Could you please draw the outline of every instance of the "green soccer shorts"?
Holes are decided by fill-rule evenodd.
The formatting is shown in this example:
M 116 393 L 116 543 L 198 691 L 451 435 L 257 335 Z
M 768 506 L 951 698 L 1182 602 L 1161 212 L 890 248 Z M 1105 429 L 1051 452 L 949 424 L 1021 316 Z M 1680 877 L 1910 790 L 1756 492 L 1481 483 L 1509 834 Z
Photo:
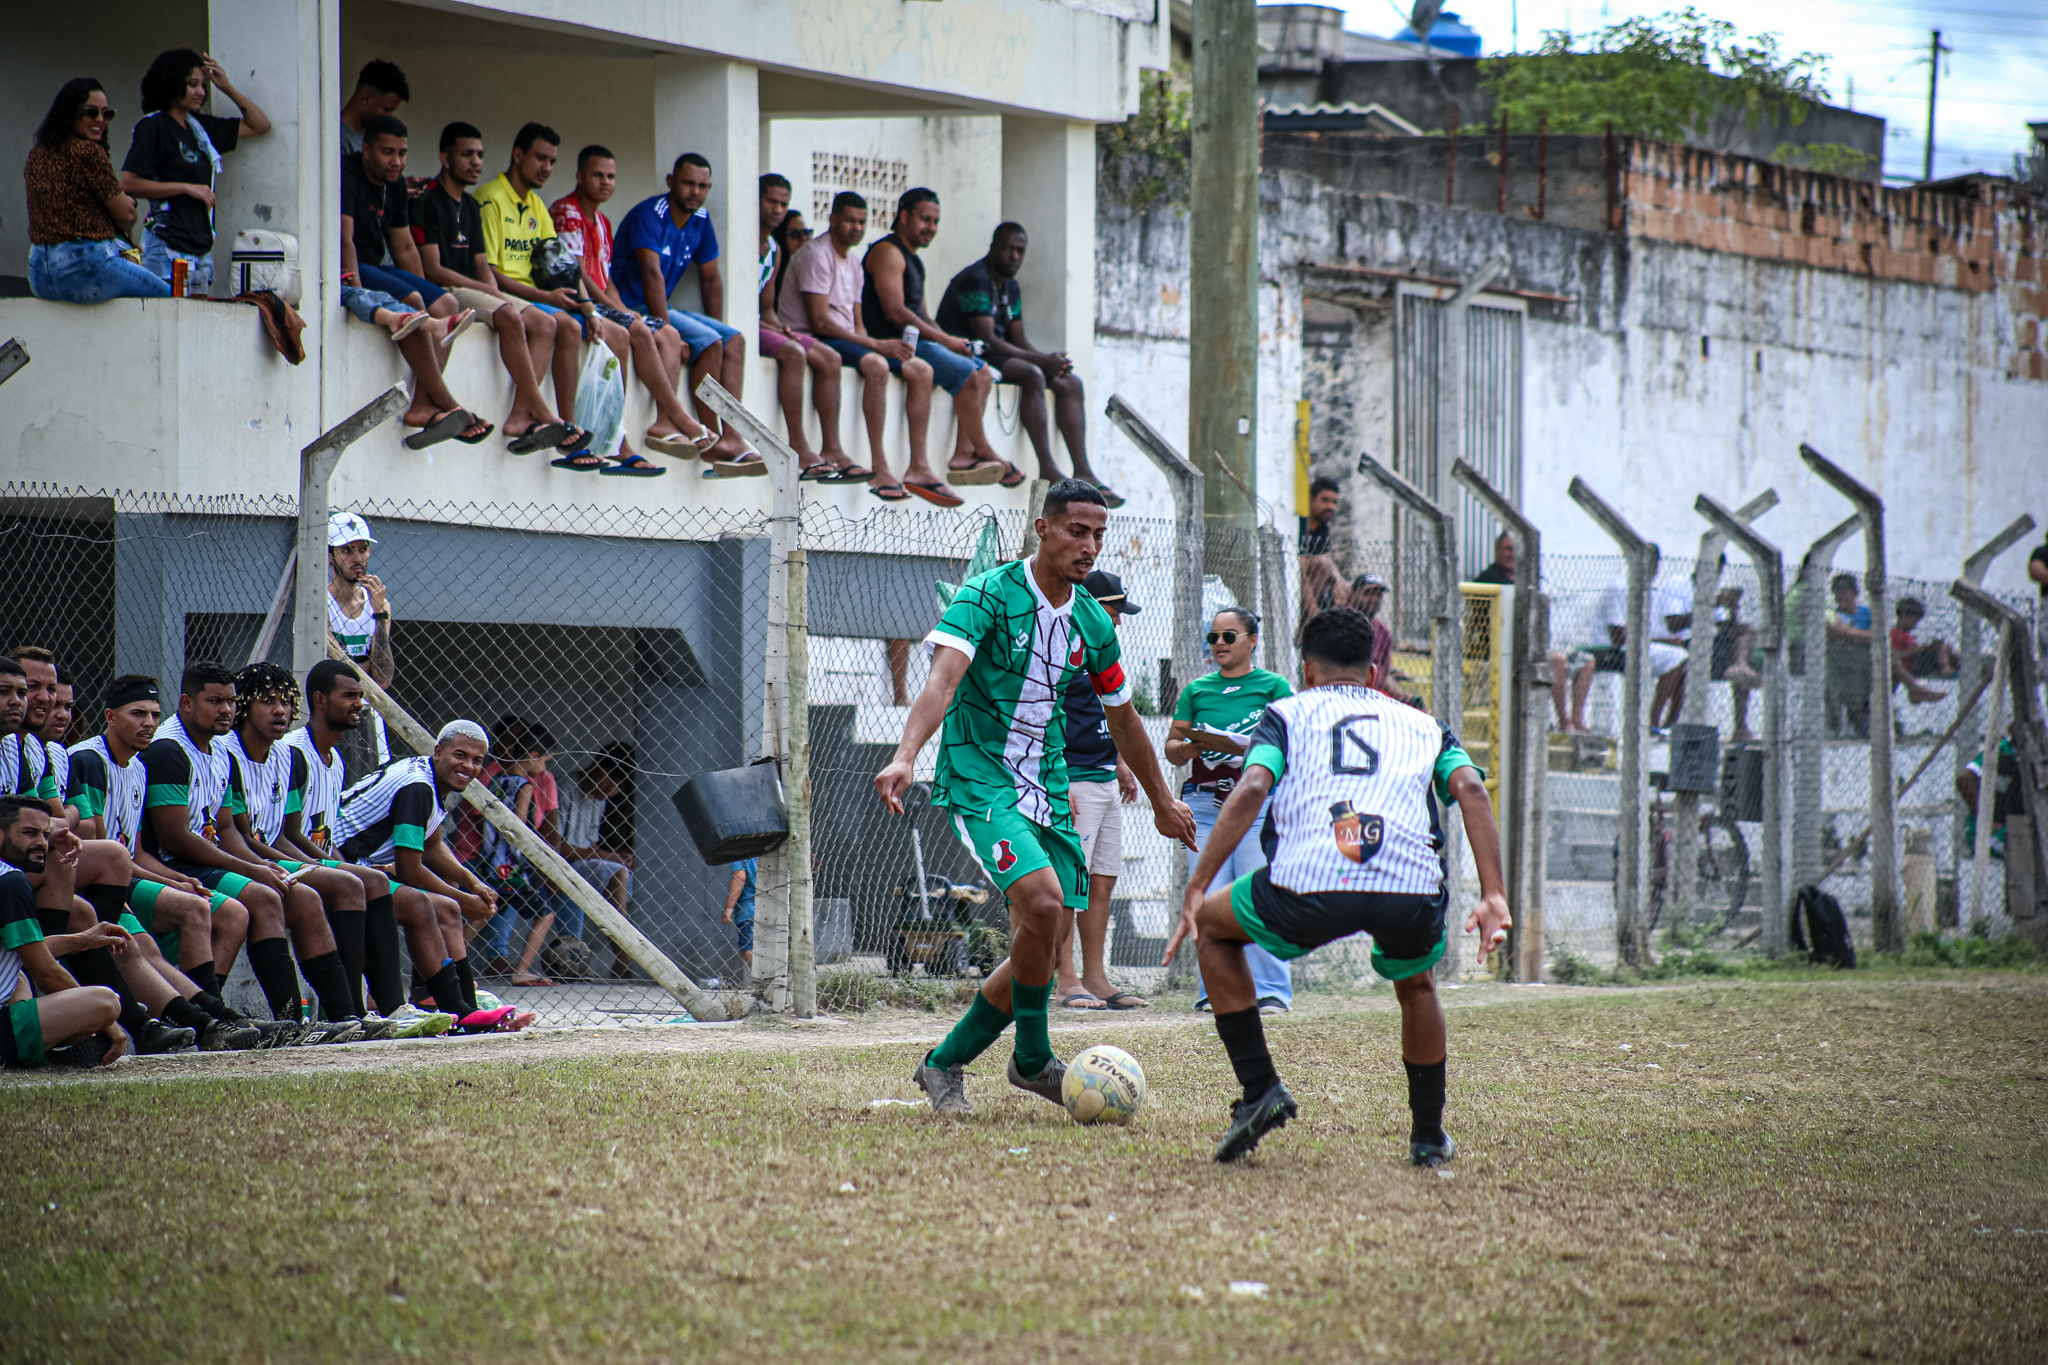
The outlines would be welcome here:
M 41 1067 L 45 1061 L 45 1047 L 36 1000 L 29 998 L 0 1007 L 0 1064 L 27 1067 Z
M 1066 907 L 1077 911 L 1087 908 L 1088 884 L 1085 852 L 1070 822 L 1061 828 L 1035 824 L 1013 808 L 993 810 L 986 819 L 954 812 L 953 818 L 957 835 L 998 888 L 1006 893 L 1012 884 L 1031 873 L 1049 866 L 1059 879 Z

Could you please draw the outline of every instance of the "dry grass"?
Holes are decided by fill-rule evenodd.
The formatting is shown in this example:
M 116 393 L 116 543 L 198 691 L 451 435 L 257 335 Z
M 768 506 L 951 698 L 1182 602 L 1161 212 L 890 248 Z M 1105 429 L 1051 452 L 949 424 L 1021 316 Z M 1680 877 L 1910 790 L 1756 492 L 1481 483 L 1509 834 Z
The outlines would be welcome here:
M 1 1360 L 776 1360 L 2039 1360 L 2048 1337 L 2043 978 L 1949 974 L 1924 980 L 1705 983 L 1658 990 L 1453 995 L 1451 1126 L 1465 1148 L 1451 1179 L 1408 1169 L 1394 1015 L 1383 1007 L 1279 1021 L 1273 1048 L 1305 1111 L 1248 1166 L 1221 1170 L 1207 1160 L 1228 1088 L 1228 1067 L 1208 1027 L 1103 1021 L 1090 1035 L 1125 1042 L 1148 1066 L 1153 1094 L 1134 1128 L 1089 1130 L 1000 1085 L 1001 1044 L 971 1087 L 981 1112 L 955 1125 L 869 1100 L 907 1094 L 910 1045 L 507 1062 L 376 1072 L 0 1090 Z M 1264 1281 L 1268 1299 L 1232 1295 L 1230 1280 Z

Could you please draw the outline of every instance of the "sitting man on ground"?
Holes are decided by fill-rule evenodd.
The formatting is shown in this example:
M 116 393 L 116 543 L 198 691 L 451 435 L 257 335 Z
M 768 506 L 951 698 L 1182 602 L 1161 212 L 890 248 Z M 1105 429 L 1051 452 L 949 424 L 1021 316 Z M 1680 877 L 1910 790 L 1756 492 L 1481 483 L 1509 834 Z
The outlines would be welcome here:
M 555 846 L 575 871 L 610 900 L 622 918 L 626 917 L 633 884 L 633 850 L 608 847 L 603 843 L 602 828 L 608 802 L 620 795 L 623 787 L 614 760 L 603 755 L 560 785 L 559 823 L 555 831 Z M 620 953 L 614 960 L 612 976 L 621 979 L 632 976 L 633 964 Z
M 304 757 L 305 777 L 304 797 L 296 809 L 288 803 L 275 844 L 298 858 L 324 863 L 340 857 L 335 838 L 341 798 L 346 788 L 341 740 L 364 723 L 365 699 L 360 675 L 353 665 L 329 658 L 314 665 L 306 678 L 307 723 L 287 735 L 282 743 Z M 379 870 L 345 862 L 341 866 L 364 879 L 367 900 L 364 909 L 362 959 L 348 982 L 353 995 L 364 975 L 379 1015 L 399 1022 L 397 1037 L 444 1034 L 457 1020 L 457 1013 L 420 1010 L 409 1003 L 404 985 L 400 949 L 400 928 L 415 961 L 440 962 L 461 944 L 461 915 L 452 904 L 447 908 L 451 924 L 446 933 L 426 893 L 394 883 Z M 380 894 L 371 878 L 380 879 L 385 890 Z
M 1900 598 L 1895 608 L 1895 624 L 1890 633 L 1890 645 L 1899 667 L 1908 678 L 1929 678 L 1952 679 L 1959 675 L 1961 668 L 1960 656 L 1947 642 L 1939 639 L 1922 644 L 1916 636 L 1916 629 L 1926 615 L 1925 605 L 1920 599 L 1908 596 Z
M 724 299 L 717 235 L 705 204 L 712 185 L 712 169 L 707 158 L 692 152 L 678 156 L 667 179 L 667 190 L 635 205 L 621 221 L 616 241 L 617 268 L 612 276 L 624 306 L 652 321 L 662 317 L 679 332 L 689 351 L 688 386 L 693 397 L 705 376 L 713 376 L 737 400 L 743 399 L 746 359 L 744 337 L 723 321 Z M 723 433 L 702 453 L 718 477 L 765 475 L 765 465 L 734 429 L 726 428 L 700 398 L 695 409 L 705 429 Z M 688 267 L 696 266 L 702 312 L 691 312 L 672 307 L 669 300 Z
M 478 1006 L 473 968 L 467 953 L 465 923 L 472 928 L 486 924 L 496 910 L 496 893 L 455 858 L 441 830 L 444 797 L 460 792 L 482 771 L 489 739 L 476 722 L 456 719 L 442 728 L 431 756 L 399 759 L 343 793 L 335 826 L 336 841 L 347 861 L 380 869 L 400 884 L 426 893 L 442 926 L 446 957 L 414 959 L 413 1003 L 430 996 L 442 1011 L 456 1015 L 463 1032 L 521 1029 L 535 1017 L 506 1008 L 485 1011 Z
M 891 477 L 885 446 L 887 382 L 891 373 L 902 376 L 905 384 L 904 412 L 909 456 L 905 478 L 931 485 L 938 483 L 927 462 L 926 443 L 934 371 L 903 339 L 881 340 L 863 331 L 860 305 L 865 276 L 851 252 L 865 236 L 868 210 L 865 199 L 849 190 L 835 195 L 826 233 L 812 238 L 790 261 L 777 306 L 780 320 L 792 334 L 815 336 L 844 360 L 856 366 L 863 385 L 862 407 L 869 443 L 873 495 L 890 503 L 910 500 L 902 481 Z M 862 482 L 851 470 L 845 481 Z
M 129 1037 L 118 1022 L 122 1004 L 116 992 L 104 987 L 81 987 L 57 962 L 57 956 L 98 948 L 126 947 L 127 934 L 117 926 L 95 923 L 84 934 L 45 937 L 34 888 L 29 884 L 27 865 L 41 871 L 47 857 L 51 820 L 40 802 L 18 796 L 0 797 L 0 1066 L 34 1068 L 54 1062 L 91 1065 L 115 1062 L 129 1047 Z M 42 992 L 40 999 L 31 993 L 31 985 Z
M 793 329 L 778 316 L 775 283 L 779 273 L 780 229 L 790 214 L 791 186 L 786 177 L 770 172 L 759 177 L 759 344 L 761 356 L 774 359 L 778 367 L 778 392 L 790 448 L 796 453 L 805 479 L 828 482 L 863 482 L 872 473 L 855 467 L 841 446 L 839 436 L 841 357 L 832 348 L 818 344 L 817 337 Z M 813 452 L 806 435 L 803 407 L 803 379 L 807 369 L 811 372 L 813 397 L 821 432 L 821 449 Z
M 1111 510 L 1124 506 L 1125 498 L 1098 479 L 1089 466 L 1086 449 L 1086 409 L 1083 385 L 1068 354 L 1034 350 L 1026 337 L 1018 278 L 1028 248 L 1028 235 L 1020 223 L 1004 222 L 995 229 L 987 255 L 956 274 L 947 285 L 935 315 L 940 326 L 951 334 L 983 343 L 988 364 L 996 370 L 1000 381 L 1021 388 L 1019 415 L 1038 460 L 1039 477 L 1052 482 L 1064 477 L 1050 455 L 1046 394 L 1051 389 L 1058 431 L 1074 463 L 1073 476 L 1097 485 Z
M 12 751 L 0 758 L 0 794 L 32 795 L 43 801 L 53 817 L 69 825 L 65 796 L 69 754 L 43 738 L 61 686 L 60 673 L 53 651 L 39 646 L 16 646 L 0 662 L 0 671 L 18 669 L 27 686 L 16 731 L 5 737 Z M 99 911 L 118 910 L 135 869 L 127 850 L 117 842 L 95 837 L 81 847 L 77 885 Z M 11 771 L 14 781 L 3 780 Z

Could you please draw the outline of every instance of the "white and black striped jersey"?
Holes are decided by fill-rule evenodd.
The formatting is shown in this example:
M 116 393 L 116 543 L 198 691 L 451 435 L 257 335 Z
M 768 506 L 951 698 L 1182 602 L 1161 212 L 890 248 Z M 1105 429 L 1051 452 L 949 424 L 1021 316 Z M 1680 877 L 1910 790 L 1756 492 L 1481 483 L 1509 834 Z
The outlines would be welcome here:
M 1362 686 L 1317 687 L 1271 702 L 1249 740 L 1246 764 L 1265 767 L 1277 777 L 1262 838 L 1272 884 L 1306 894 L 1340 891 L 1433 895 L 1443 888 L 1445 873 L 1437 800 L 1448 799 L 1445 783 L 1456 768 L 1473 765 L 1452 734 L 1429 715 Z
M 76 809 L 82 820 L 104 816 L 104 838 L 120 842 L 131 855 L 139 851 L 138 840 L 142 822 L 146 781 L 143 766 L 132 757 L 126 764 L 116 762 L 103 736 L 96 736 L 69 749 L 68 777 L 63 799 L 66 805 Z
M 305 839 L 331 857 L 337 856 L 335 836 L 341 798 L 346 786 L 343 759 L 338 746 L 328 758 L 323 759 L 308 729 L 301 726 L 287 735 L 282 743 L 300 753 L 305 760 L 306 778 L 301 808 L 302 816 L 301 831 Z
M 0 1008 L 11 1000 L 19 986 L 23 971 L 17 950 L 29 943 L 40 942 L 44 938 L 36 905 L 36 893 L 24 872 L 5 862 L 0 862 Z M 6 1022 L 0 1020 L 0 1027 L 9 1027 Z
M 41 738 L 26 736 L 18 732 L 0 737 L 0 796 L 38 796 L 49 799 L 59 794 L 53 787 L 49 772 L 48 754 Z
M 233 776 L 228 804 L 231 810 L 250 815 L 251 828 L 260 842 L 276 848 L 286 814 L 301 809 L 308 775 L 301 752 L 281 741 L 270 746 L 266 757 L 260 764 L 250 756 L 238 730 L 216 741 L 216 745 L 227 749 L 233 761 Z
M 335 838 L 344 860 L 361 865 L 387 865 L 394 861 L 397 848 L 421 850 L 443 819 L 438 789 L 429 757 L 412 757 L 396 760 L 359 781 L 342 794 Z
M 55 787 L 57 799 L 61 800 L 67 788 L 69 779 L 69 752 L 61 742 L 44 740 L 47 757 L 47 772 Z
M 208 736 L 209 744 L 203 748 L 188 734 L 179 717 L 174 716 L 159 726 L 154 740 L 137 758 L 145 773 L 145 815 L 140 834 L 141 851 L 160 857 L 159 844 L 146 812 L 160 807 L 182 806 L 188 809 L 188 829 L 218 845 L 221 814 L 226 801 L 232 772 L 232 760 L 221 738 Z

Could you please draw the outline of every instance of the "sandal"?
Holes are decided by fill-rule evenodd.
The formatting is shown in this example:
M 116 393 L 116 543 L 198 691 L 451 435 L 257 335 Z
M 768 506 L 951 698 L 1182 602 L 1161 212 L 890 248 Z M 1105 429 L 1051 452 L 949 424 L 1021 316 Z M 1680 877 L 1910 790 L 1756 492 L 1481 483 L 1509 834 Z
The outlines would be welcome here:
M 765 461 L 759 453 L 750 449 L 743 452 L 737 459 L 712 461 L 708 476 L 723 478 L 764 476 L 768 473 Z
M 606 476 L 641 478 L 650 478 L 664 475 L 669 471 L 665 467 L 654 465 L 639 454 L 629 454 L 616 458 L 616 464 L 600 469 L 600 473 Z
M 651 450 L 670 456 L 693 457 L 699 455 L 708 443 L 706 437 L 715 442 L 715 434 L 705 432 L 695 439 L 676 433 L 656 433 L 651 431 L 645 434 L 643 443 Z
M 870 494 L 886 502 L 899 503 L 909 500 L 910 494 L 905 491 L 901 483 L 889 485 L 876 485 L 870 484 L 867 490 Z
M 565 423 L 569 433 L 557 448 L 568 454 L 580 453 L 586 450 L 594 438 L 594 433 L 587 431 L 572 423 Z
M 1026 476 L 1020 471 L 1011 462 L 1003 461 L 1003 465 L 1008 474 L 998 480 L 999 487 L 1008 488 L 1014 488 L 1026 482 Z
M 495 431 L 495 424 L 479 419 L 473 418 L 471 425 L 461 434 L 455 437 L 456 440 L 468 445 L 479 445 Z
M 533 425 L 521 433 L 506 432 L 510 454 L 521 455 L 558 447 L 566 440 L 572 429 L 569 424 L 558 422 Z
M 602 458 L 586 450 L 568 453 L 553 459 L 549 462 L 552 467 L 579 472 L 604 471 L 604 462 Z
M 1096 1012 L 1106 1008 L 1105 1002 L 1086 990 L 1065 996 L 1060 1002 L 1061 1008 L 1078 1012 Z
M 431 422 L 404 440 L 407 449 L 418 450 L 452 439 L 472 427 L 476 420 L 465 410 L 458 408 L 442 413 L 437 413 Z
M 1126 991 L 1118 990 L 1103 998 L 1104 1005 L 1110 1010 L 1131 1010 L 1149 1008 L 1149 1002 Z
M 835 468 L 828 462 L 820 460 L 804 466 L 799 473 L 799 482 L 830 482 Z
M 834 472 L 826 476 L 822 481 L 830 483 L 850 484 L 867 483 L 875 477 L 873 470 L 860 466 L 850 464 L 836 467 Z
M 409 314 L 401 325 L 391 333 L 391 338 L 394 343 L 401 341 L 415 334 L 432 319 L 430 314 L 423 312 L 415 312 Z
M 1097 491 L 1101 493 L 1108 508 L 1112 510 L 1118 509 L 1124 506 L 1126 502 L 1125 497 L 1106 484 L 1096 484 Z
M 906 480 L 902 485 L 905 491 L 937 506 L 948 508 L 961 506 L 964 500 L 950 491 L 946 484 L 939 482 L 924 484 Z
M 477 316 L 475 309 L 467 309 L 447 320 L 448 324 L 441 339 L 443 345 L 450 345 L 468 329 L 476 320 Z
M 1006 471 L 1014 473 L 1014 469 L 1004 461 L 988 459 L 980 459 L 968 466 L 962 467 L 949 464 L 945 472 L 946 482 L 959 486 L 977 486 L 995 483 L 1003 479 Z M 1021 482 L 1021 474 L 1017 480 Z

